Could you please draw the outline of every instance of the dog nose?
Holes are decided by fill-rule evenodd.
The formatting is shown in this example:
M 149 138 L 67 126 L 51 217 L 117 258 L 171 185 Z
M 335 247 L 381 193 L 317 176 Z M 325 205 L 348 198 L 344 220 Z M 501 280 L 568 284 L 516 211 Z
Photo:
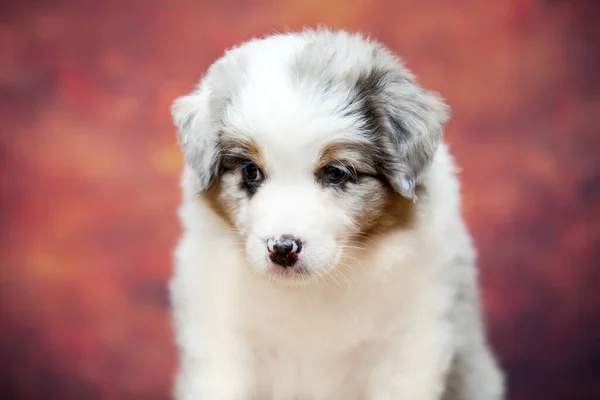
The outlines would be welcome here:
M 302 244 L 300 240 L 290 235 L 283 235 L 277 239 L 271 238 L 267 240 L 267 246 L 270 258 L 273 263 L 286 267 L 294 265 L 298 258 L 298 254 L 302 249 Z

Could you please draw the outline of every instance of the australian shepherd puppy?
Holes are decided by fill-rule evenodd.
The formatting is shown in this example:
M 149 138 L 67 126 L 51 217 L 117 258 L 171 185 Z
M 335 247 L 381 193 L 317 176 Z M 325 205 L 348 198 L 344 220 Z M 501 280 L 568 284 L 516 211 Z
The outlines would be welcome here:
M 180 362 L 174 393 L 177 400 L 501 400 L 504 381 L 486 341 L 478 297 L 474 248 L 460 213 L 459 185 L 451 156 L 442 141 L 442 130 L 450 112 L 440 96 L 419 86 L 400 59 L 382 45 L 360 35 L 322 30 L 274 35 L 249 41 L 227 52 L 211 66 L 195 90 L 175 101 L 172 112 L 185 160 L 182 182 L 183 196 L 179 214 L 184 231 L 176 250 L 176 265 L 170 288 Z

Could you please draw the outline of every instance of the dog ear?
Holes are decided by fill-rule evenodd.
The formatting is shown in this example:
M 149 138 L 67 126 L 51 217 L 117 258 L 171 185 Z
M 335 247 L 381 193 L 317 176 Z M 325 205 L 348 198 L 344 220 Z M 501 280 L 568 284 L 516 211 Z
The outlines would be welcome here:
M 209 106 L 209 99 L 210 89 L 204 79 L 193 92 L 189 94 L 176 99 L 172 106 L 171 110 L 174 123 L 177 129 L 179 142 L 184 155 L 185 161 L 196 172 L 198 179 L 198 192 L 204 192 L 212 185 L 217 178 L 218 168 L 218 133 L 211 120 Z
M 383 91 L 383 103 L 384 113 L 388 128 L 389 142 L 396 156 L 394 160 L 388 179 L 395 190 L 404 196 L 416 200 L 415 187 L 431 163 L 442 138 L 443 126 L 448 120 L 450 116 L 450 109 L 441 97 L 412 83 L 402 85 L 390 84 Z
M 441 97 L 418 86 L 405 70 L 398 71 L 375 71 L 358 82 L 359 95 L 363 100 L 367 120 L 372 121 L 371 127 L 375 133 L 374 138 L 380 150 L 379 161 L 379 169 L 395 191 L 408 198 L 416 200 L 415 188 L 432 161 L 435 153 L 441 141 L 443 124 L 449 119 L 450 110 Z

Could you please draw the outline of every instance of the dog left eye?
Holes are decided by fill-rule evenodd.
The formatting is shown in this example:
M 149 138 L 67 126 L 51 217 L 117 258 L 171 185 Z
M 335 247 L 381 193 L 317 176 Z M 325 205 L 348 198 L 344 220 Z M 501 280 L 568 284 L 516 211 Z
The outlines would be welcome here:
M 242 173 L 244 177 L 248 182 L 255 183 L 259 183 L 262 179 L 262 173 L 260 169 L 254 164 L 252 163 L 248 163 L 242 167 Z
M 330 165 L 330 166 L 325 167 L 323 174 L 324 181 L 330 184 L 338 185 L 346 181 L 351 176 L 346 171 L 335 166 Z

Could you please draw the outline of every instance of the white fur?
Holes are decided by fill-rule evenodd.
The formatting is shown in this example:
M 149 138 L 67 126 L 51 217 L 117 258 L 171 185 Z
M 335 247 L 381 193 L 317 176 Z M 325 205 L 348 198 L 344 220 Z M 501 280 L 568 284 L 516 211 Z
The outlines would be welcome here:
M 177 400 L 501 400 L 504 383 L 487 346 L 478 306 L 474 251 L 460 214 L 459 186 L 453 162 L 445 145 L 440 145 L 429 168 L 421 179 L 429 194 L 417 202 L 419 217 L 417 226 L 374 237 L 363 248 L 351 249 L 352 244 L 340 245 L 338 236 L 353 230 L 353 222 L 336 196 L 315 186 L 312 171 L 321 148 L 336 137 L 360 141 L 360 120 L 334 117 L 337 102 L 295 89 L 286 74 L 286 66 L 296 50 L 302 47 L 308 34 L 288 34 L 251 42 L 229 52 L 223 60 L 243 59 L 247 81 L 228 105 L 224 125 L 259 142 L 269 171 L 269 181 L 235 213 L 236 230 L 214 212 L 203 197 L 195 196 L 198 178 L 192 167 L 186 165 L 182 178 L 183 197 L 179 215 L 185 230 L 176 249 L 176 268 L 170 285 L 180 362 L 175 391 Z M 270 276 L 265 241 L 282 234 L 293 234 L 307 242 L 300 256 L 312 273 L 302 285 Z M 181 113 L 194 113 L 183 105 L 188 99 L 180 101 Z

